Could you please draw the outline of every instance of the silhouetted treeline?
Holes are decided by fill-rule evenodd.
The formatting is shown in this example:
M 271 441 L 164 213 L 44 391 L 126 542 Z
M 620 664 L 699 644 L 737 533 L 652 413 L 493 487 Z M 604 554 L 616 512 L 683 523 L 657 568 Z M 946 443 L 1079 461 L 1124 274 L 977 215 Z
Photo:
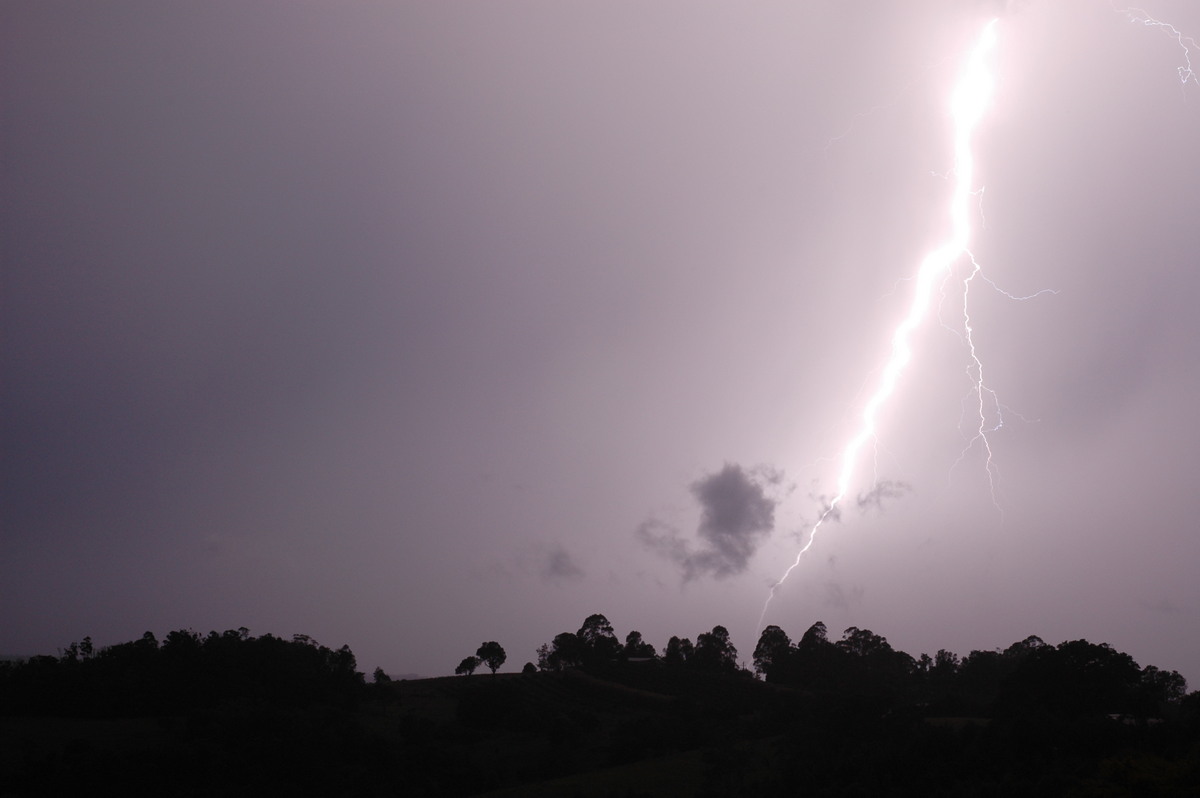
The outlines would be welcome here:
M 587 670 L 602 670 L 616 661 L 659 661 L 654 647 L 643 640 L 640 632 L 631 630 L 622 646 L 608 620 L 603 614 L 594 614 L 587 618 L 576 633 L 564 632 L 556 635 L 550 643 L 544 644 L 537 649 L 538 669 L 545 671 L 559 671 L 569 668 L 581 668 Z M 731 673 L 738 671 L 737 651 L 729 639 L 729 632 L 718 624 L 711 632 L 699 634 L 695 645 L 687 638 L 670 637 L 660 661 L 668 665 L 680 665 L 686 662 L 692 669 Z
M 918 706 L 928 714 L 967 716 L 1001 716 L 1035 711 L 1073 715 L 1096 713 L 1147 718 L 1172 714 L 1186 694 L 1186 682 L 1180 674 L 1151 666 L 1139 667 L 1133 658 L 1106 645 L 1079 640 L 1052 646 L 1033 635 L 1002 650 L 973 651 L 964 658 L 945 650 L 916 658 L 892 648 L 887 639 L 867 629 L 847 628 L 839 640 L 830 640 L 826 626 L 817 621 L 795 643 L 778 625 L 764 628 L 753 653 L 753 671 L 768 683 L 802 689 L 808 694 L 849 697 L 881 707 Z M 598 614 L 589 616 L 576 633 L 563 632 L 538 649 L 538 668 L 546 672 L 574 668 L 602 675 L 619 663 L 644 662 L 663 671 L 657 681 L 665 686 L 687 672 L 721 673 L 746 678 L 751 674 L 738 666 L 738 653 L 722 625 L 698 636 L 694 644 L 689 638 L 670 637 L 661 656 L 633 630 L 622 645 L 606 617 Z
M 691 748 L 701 750 L 709 763 L 697 791 L 707 794 L 763 794 L 792 791 L 816 795 L 1200 795 L 1200 692 L 1189 693 L 1179 673 L 1137 664 L 1131 656 L 1106 645 L 1078 639 L 1051 646 L 1033 635 L 1002 649 L 970 652 L 965 658 L 945 650 L 913 658 L 873 631 L 851 627 L 833 641 L 823 623 L 814 624 L 795 642 L 777 625 L 763 629 L 752 656 L 754 675 L 741 667 L 723 626 L 691 639 L 671 637 L 661 655 L 631 631 L 623 647 L 605 616 L 593 614 L 576 633 L 563 632 L 538 649 L 538 665 L 544 672 L 577 671 L 642 692 L 677 698 L 666 722 L 643 719 L 616 730 L 610 742 L 613 751 L 658 756 Z M 682 749 L 664 743 L 663 728 Z
M 961 660 L 956 654 L 943 650 L 916 658 L 892 648 L 884 637 L 851 626 L 836 643 L 828 639 L 826 627 L 818 621 L 794 645 L 778 626 L 769 626 L 762 632 L 754 653 L 754 668 L 769 682 L 800 687 L 816 693 L 854 694 L 891 705 L 919 705 L 928 713 L 947 715 L 1000 716 L 1037 712 L 1076 716 L 1090 713 L 1139 717 L 1160 717 L 1176 710 L 1187 689 L 1182 675 L 1150 666 L 1140 668 L 1133 658 L 1106 645 L 1076 639 L 1053 647 L 1033 635 L 1000 651 L 973 651 Z
M 190 630 L 171 631 L 160 644 L 150 631 L 140 639 L 95 650 L 89 638 L 67 647 L 60 657 L 36 656 L 23 663 L 0 666 L 0 714 L 106 718 L 178 715 L 227 703 L 305 706 L 319 702 L 354 703 L 364 682 L 348 645 L 334 651 L 300 634 L 289 641 L 267 634 L 256 638 L 243 628 L 202 636 Z
M 356 710 L 367 689 L 350 648 L 329 649 L 302 635 L 287 640 L 269 635 L 253 637 L 245 628 L 201 636 L 189 630 L 171 631 L 161 643 L 150 633 L 135 641 L 96 649 L 88 638 L 67 647 L 59 657 L 37 656 L 24 662 L 0 664 L 0 796 L 64 795 L 72 793 L 182 795 L 336 794 L 363 790 L 375 780 L 366 775 L 382 760 L 369 760 Z
M 912 657 L 869 630 L 851 627 L 834 641 L 819 622 L 794 641 L 775 625 L 764 629 L 746 669 L 722 625 L 690 638 L 671 637 L 660 652 L 633 630 L 620 639 L 605 615 L 593 614 L 576 631 L 555 635 L 520 674 L 393 681 L 377 668 L 372 685 L 364 682 L 349 648 L 329 649 L 307 638 L 252 637 L 245 628 L 201 636 L 186 630 L 98 649 L 87 638 L 54 656 L 0 665 L 0 796 L 97 792 L 172 795 L 431 795 L 585 796 L 798 794 L 822 796 L 1194 796 L 1200 794 L 1200 693 L 1189 693 L 1180 674 L 1140 665 L 1109 646 L 1078 640 L 1051 646 L 1032 636 L 999 650 Z M 499 662 L 503 647 L 491 640 L 478 648 Z

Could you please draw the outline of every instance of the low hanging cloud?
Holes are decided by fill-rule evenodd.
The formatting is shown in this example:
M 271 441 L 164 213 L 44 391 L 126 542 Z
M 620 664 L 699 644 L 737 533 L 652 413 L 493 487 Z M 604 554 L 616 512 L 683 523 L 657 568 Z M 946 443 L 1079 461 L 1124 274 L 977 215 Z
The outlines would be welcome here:
M 547 552 L 542 565 L 541 574 L 543 580 L 559 584 L 565 581 L 577 581 L 583 578 L 586 572 L 577 564 L 564 547 L 557 545 Z
M 646 546 L 677 563 L 681 567 L 685 581 L 705 575 L 721 578 L 742 572 L 762 541 L 773 529 L 776 500 L 767 495 L 766 487 L 780 485 L 783 474 L 773 469 L 759 469 L 749 473 L 738 464 L 726 464 L 721 470 L 700 479 L 689 487 L 700 506 L 701 514 L 696 534 L 700 542 L 698 546 L 681 536 L 678 529 L 655 519 L 649 519 L 638 527 L 636 535 Z

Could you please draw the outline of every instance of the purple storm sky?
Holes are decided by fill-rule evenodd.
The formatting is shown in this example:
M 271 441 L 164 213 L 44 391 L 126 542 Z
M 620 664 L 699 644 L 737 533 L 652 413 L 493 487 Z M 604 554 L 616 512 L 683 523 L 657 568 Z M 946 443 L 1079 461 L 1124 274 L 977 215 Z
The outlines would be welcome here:
M 49 653 L 88 634 L 101 645 L 184 627 L 309 635 L 395 674 L 445 675 L 484 640 L 499 640 L 517 669 L 544 643 L 597 611 L 656 645 L 725 625 L 748 661 L 767 590 L 789 564 L 837 478 L 837 458 L 885 356 L 923 253 L 946 235 L 952 161 L 948 99 L 957 71 L 997 2 L 695 2 L 18 2 L 0 5 L 0 415 L 3 470 L 0 545 L 0 654 Z M 992 435 L 999 507 L 993 505 L 980 447 L 958 460 L 970 431 L 966 349 L 952 328 L 961 290 L 914 336 L 915 356 L 880 419 L 880 438 L 861 475 L 908 485 L 827 525 L 765 615 L 796 638 L 812 623 L 870 628 L 909 653 L 1003 647 L 1028 635 L 1103 642 L 1200 683 L 1200 422 L 1200 223 L 1200 84 L 1179 82 L 1185 52 L 1161 30 L 1136 25 L 1106 2 L 1027 1 L 1002 16 L 996 55 L 998 91 L 975 140 L 980 197 L 972 249 L 990 279 L 1025 302 L 973 285 L 971 321 L 987 379 L 1005 404 L 1004 426 Z M 1200 37 L 1200 5 L 1156 0 L 1146 10 Z

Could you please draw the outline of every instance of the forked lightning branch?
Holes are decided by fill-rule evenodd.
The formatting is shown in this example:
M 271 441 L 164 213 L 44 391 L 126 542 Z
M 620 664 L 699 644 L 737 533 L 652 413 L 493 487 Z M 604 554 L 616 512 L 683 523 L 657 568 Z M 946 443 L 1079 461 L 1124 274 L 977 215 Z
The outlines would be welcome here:
M 826 501 L 794 560 L 770 589 L 757 625 L 761 630 L 770 602 L 810 549 L 825 522 L 835 520 L 840 506 L 856 485 L 864 451 L 877 440 L 878 413 L 896 391 L 912 355 L 910 340 L 914 331 L 929 318 L 936 295 L 942 295 L 961 263 L 963 307 L 961 334 L 967 349 L 966 371 L 972 386 L 970 395 L 975 412 L 974 429 L 963 455 L 976 445 L 982 446 L 993 502 L 997 504 L 996 477 L 989 434 L 999 428 L 1001 407 L 995 393 L 984 381 L 984 364 L 978 356 L 968 304 L 971 285 L 982 269 L 970 250 L 973 229 L 972 220 L 977 214 L 972 198 L 983 189 L 977 185 L 972 141 L 978 125 L 992 101 L 996 79 L 992 56 L 997 44 L 999 19 L 993 19 L 984 26 L 962 67 L 950 100 L 953 138 L 953 176 L 947 233 L 944 241 L 922 258 L 907 313 L 893 331 L 888 358 L 862 409 L 856 431 L 840 452 L 835 494 Z M 1182 63 L 1176 68 L 1181 85 L 1200 83 L 1192 62 L 1192 50 L 1200 50 L 1200 45 L 1174 25 L 1153 16 L 1139 8 L 1118 8 L 1114 3 L 1113 10 L 1126 15 L 1130 22 L 1159 31 L 1175 42 L 1182 54 Z
M 792 563 L 770 590 L 758 622 L 760 629 L 772 599 L 812 546 L 822 525 L 833 516 L 854 485 L 863 451 L 876 440 L 879 411 L 896 391 L 905 368 L 913 357 L 910 340 L 915 329 L 928 319 L 935 300 L 952 276 L 956 264 L 965 260 L 971 267 L 964 278 L 964 297 L 970 283 L 981 271 L 969 249 L 972 234 L 973 196 L 979 191 L 975 184 L 975 159 L 971 147 L 973 135 L 993 96 L 995 79 L 991 56 L 996 45 L 998 20 L 993 19 L 984 28 L 962 69 L 951 98 L 951 115 L 953 127 L 953 181 L 947 238 L 924 256 L 917 274 L 907 314 L 893 331 L 889 356 L 874 389 L 865 402 L 856 432 L 841 451 L 835 494 L 826 504 Z M 969 368 L 978 409 L 978 423 L 972 443 L 979 442 L 986 450 L 989 479 L 993 478 L 990 444 L 988 440 L 987 398 L 993 396 L 983 379 L 983 365 L 976 354 L 970 320 L 964 304 L 963 332 L 969 351 Z

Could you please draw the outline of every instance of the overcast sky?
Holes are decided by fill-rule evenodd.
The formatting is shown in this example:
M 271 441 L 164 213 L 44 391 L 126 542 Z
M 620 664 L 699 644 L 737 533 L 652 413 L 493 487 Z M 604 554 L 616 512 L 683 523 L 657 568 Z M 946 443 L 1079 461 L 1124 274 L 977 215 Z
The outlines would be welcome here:
M 909 301 L 922 255 L 947 236 L 953 163 L 948 102 L 957 72 L 999 2 L 697 2 L 8 2 L 0 5 L 0 413 L 3 483 L 0 553 L 0 654 L 50 653 L 86 635 L 104 645 L 184 627 L 303 635 L 355 649 L 361 669 L 442 676 L 487 639 L 505 646 L 511 669 L 535 658 L 535 648 L 597 611 L 656 646 L 724 624 L 748 662 L 765 598 L 818 516 Z M 1188 52 L 1163 29 L 1137 24 L 1105 2 L 1030 0 L 1007 10 L 998 24 L 996 97 L 978 129 L 974 254 L 990 280 L 1018 301 L 975 281 L 970 294 L 974 342 L 1005 421 L 991 436 L 995 502 L 982 447 L 973 445 L 968 353 L 962 335 L 962 262 L 925 324 L 853 492 L 883 485 L 874 502 L 847 501 L 773 599 L 765 618 L 797 638 L 814 622 L 871 629 L 908 653 L 1000 648 L 1029 635 L 1103 642 L 1200 684 L 1199 302 L 1200 84 L 1179 79 Z M 1186 0 L 1146 0 L 1150 12 L 1200 37 L 1200 7 Z

